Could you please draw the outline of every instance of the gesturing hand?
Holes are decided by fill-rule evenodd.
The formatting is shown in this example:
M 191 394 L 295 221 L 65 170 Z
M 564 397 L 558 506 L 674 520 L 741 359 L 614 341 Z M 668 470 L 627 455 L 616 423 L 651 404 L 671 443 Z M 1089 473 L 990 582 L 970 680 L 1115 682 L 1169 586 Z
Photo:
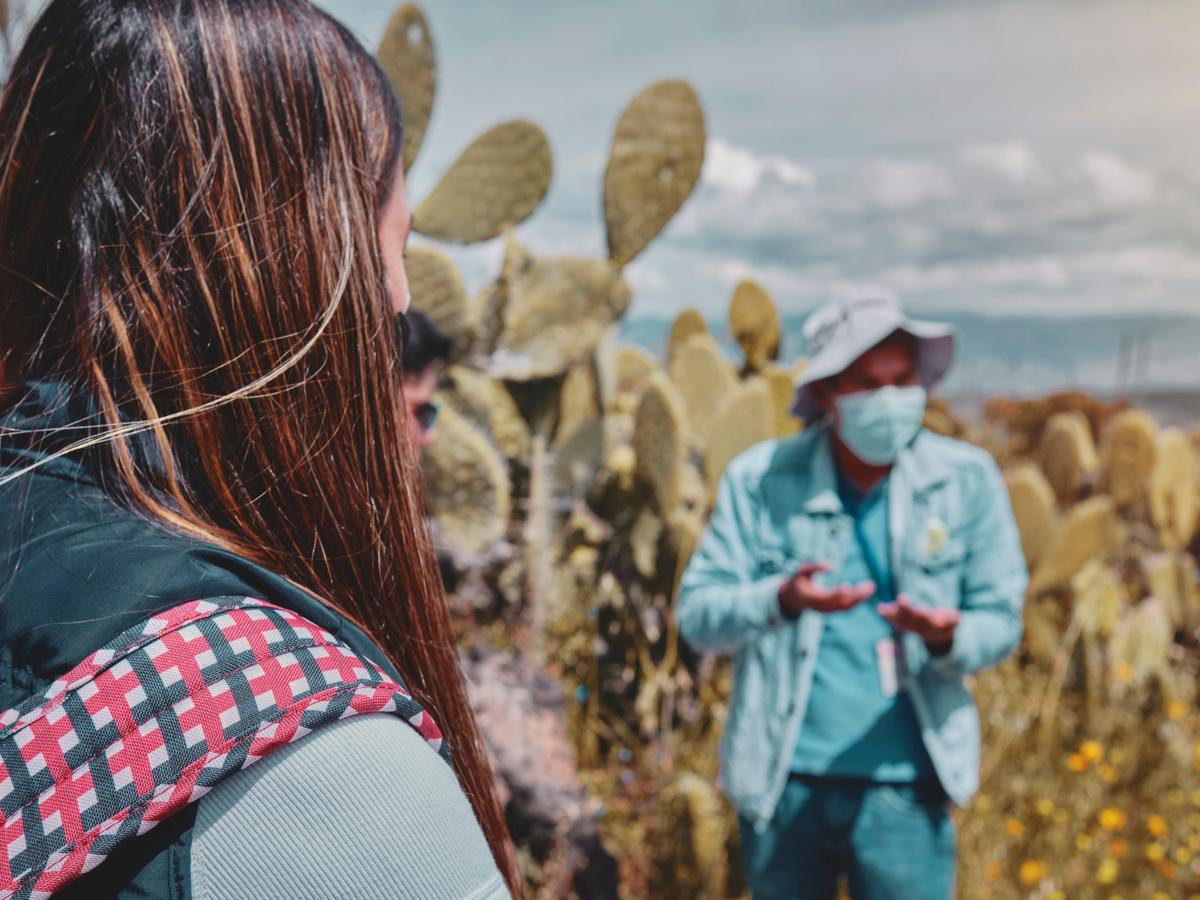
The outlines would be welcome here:
M 787 618 L 795 618 L 807 609 L 825 613 L 847 610 L 873 595 L 875 591 L 875 582 L 868 581 L 853 585 L 847 584 L 826 588 L 816 584 L 813 578 L 816 574 L 829 571 L 832 565 L 827 562 L 803 564 L 779 589 L 778 598 L 781 611 Z
M 881 604 L 877 607 L 881 616 L 897 630 L 913 632 L 921 636 L 931 651 L 936 653 L 948 651 L 953 642 L 955 630 L 960 618 L 959 610 L 911 603 L 907 596 L 902 594 L 894 602 Z

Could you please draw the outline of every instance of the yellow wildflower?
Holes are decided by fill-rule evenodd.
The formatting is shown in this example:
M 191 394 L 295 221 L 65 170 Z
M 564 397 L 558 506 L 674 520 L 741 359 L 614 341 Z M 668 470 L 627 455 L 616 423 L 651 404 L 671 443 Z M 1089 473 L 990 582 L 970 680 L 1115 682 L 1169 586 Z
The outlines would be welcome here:
M 1106 807 L 1099 812 L 1098 819 L 1100 825 L 1107 830 L 1112 831 L 1117 831 L 1123 829 L 1128 821 L 1125 812 L 1115 807 Z
M 1088 763 L 1096 763 L 1100 761 L 1104 758 L 1104 749 L 1102 744 L 1094 740 L 1087 740 L 1082 743 L 1079 749 L 1079 753 Z
M 1097 771 L 1099 777 L 1105 784 L 1114 784 L 1118 779 L 1119 775 L 1116 768 L 1106 763 L 1100 765 Z
M 982 813 L 987 813 L 992 807 L 992 801 L 990 796 L 986 794 L 980 794 L 975 799 L 974 803 L 976 810 Z
M 1087 833 L 1082 833 L 1076 836 L 1076 847 L 1081 851 L 1087 851 L 1092 846 L 1092 839 Z
M 1069 770 L 1076 772 L 1082 772 L 1086 771 L 1088 764 L 1085 758 L 1080 753 L 1072 753 L 1068 758 L 1067 763 Z
M 1109 855 L 1118 859 L 1123 858 L 1127 852 L 1127 842 L 1119 838 L 1111 842 L 1108 849 Z
M 1024 828 L 1023 824 L 1019 819 L 1011 818 L 1005 822 L 1005 830 L 1011 837 L 1020 837 L 1024 832 Z
M 1037 812 L 1044 817 L 1049 817 L 1053 814 L 1055 807 L 1053 802 L 1047 798 L 1038 799 L 1036 806 Z
M 998 880 L 1002 874 L 1002 868 L 999 862 L 995 860 L 989 860 L 985 868 L 985 877 L 989 880 Z
M 1183 846 L 1176 847 L 1172 855 L 1175 862 L 1182 866 L 1186 866 L 1191 862 L 1192 854 L 1188 848 Z
M 1176 699 L 1169 702 L 1166 710 L 1168 718 L 1174 721 L 1178 721 L 1184 718 L 1189 709 L 1189 705 L 1184 700 Z
M 1039 883 L 1046 877 L 1048 869 L 1046 863 L 1042 860 L 1033 859 L 1035 860 L 1027 860 L 1022 863 L 1019 870 L 1019 877 L 1022 884 L 1027 887 L 1033 886 Z
M 1122 663 L 1117 666 L 1115 673 L 1118 681 L 1123 682 L 1127 682 L 1133 677 L 1133 670 L 1131 665 L 1127 663 Z
M 1146 824 L 1147 830 L 1156 837 L 1163 837 L 1168 833 L 1169 827 L 1166 819 L 1162 815 L 1154 814 L 1148 817 Z
M 1164 859 L 1166 855 L 1166 848 L 1160 843 L 1155 842 L 1150 844 L 1146 847 L 1145 854 L 1147 859 L 1152 862 L 1158 862 Z
M 1061 890 L 1055 889 L 1046 896 L 1046 900 L 1066 900 L 1066 894 Z
M 1100 864 L 1097 870 L 1096 878 L 1099 883 L 1105 885 L 1110 885 L 1116 882 L 1119 872 L 1119 865 L 1115 859 L 1107 856 Z

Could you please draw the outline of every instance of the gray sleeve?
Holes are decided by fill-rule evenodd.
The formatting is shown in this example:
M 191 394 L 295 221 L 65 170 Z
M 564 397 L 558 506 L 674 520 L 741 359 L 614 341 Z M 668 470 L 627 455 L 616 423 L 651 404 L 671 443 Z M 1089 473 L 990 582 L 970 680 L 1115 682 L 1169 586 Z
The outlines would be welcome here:
M 191 854 L 192 896 L 198 900 L 291 900 L 310 897 L 380 900 L 499 900 L 510 897 L 472 810 L 451 770 L 409 725 L 394 716 L 379 714 L 351 718 L 322 728 L 225 780 L 198 802 Z

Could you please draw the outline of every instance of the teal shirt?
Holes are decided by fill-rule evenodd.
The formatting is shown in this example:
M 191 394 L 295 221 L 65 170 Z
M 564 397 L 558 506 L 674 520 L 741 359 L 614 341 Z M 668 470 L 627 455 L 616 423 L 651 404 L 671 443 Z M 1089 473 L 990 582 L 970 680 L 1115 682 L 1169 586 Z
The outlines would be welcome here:
M 888 521 L 889 479 L 884 479 L 863 496 L 857 487 L 839 475 L 837 488 L 844 510 L 853 519 L 855 536 L 830 583 L 857 583 L 870 580 L 876 582 L 876 594 L 848 611 L 828 615 L 819 645 L 810 698 L 793 755 L 792 770 L 796 773 L 866 779 L 882 782 L 909 782 L 934 774 L 933 764 L 921 738 L 918 721 L 910 699 L 902 690 L 886 694 L 876 647 L 882 642 L 892 641 L 892 629 L 877 611 L 877 605 L 894 600 Z M 898 688 L 898 672 L 893 668 L 890 682 Z

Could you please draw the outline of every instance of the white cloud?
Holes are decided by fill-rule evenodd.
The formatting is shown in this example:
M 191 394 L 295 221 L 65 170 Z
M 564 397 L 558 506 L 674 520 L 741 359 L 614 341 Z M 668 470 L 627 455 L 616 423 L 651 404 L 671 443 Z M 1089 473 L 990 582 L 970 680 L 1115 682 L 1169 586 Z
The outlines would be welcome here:
M 757 155 L 746 148 L 735 146 L 718 137 L 710 138 L 706 147 L 706 156 L 702 177 L 705 183 L 724 191 L 740 194 L 752 193 L 765 183 L 773 181 L 788 187 L 810 189 L 815 186 L 816 178 L 810 170 L 780 155 Z
M 1154 198 L 1157 186 L 1154 176 L 1133 166 L 1119 156 L 1109 151 L 1093 150 L 1082 155 L 1080 166 L 1084 177 L 1090 182 L 1105 203 L 1116 206 L 1144 204 Z
M 953 194 L 953 182 L 949 175 L 942 167 L 926 161 L 885 159 L 872 162 L 866 172 L 868 194 L 877 206 L 893 210 L 904 210 L 920 206 L 928 202 L 947 198 Z
M 1001 177 L 1014 184 L 1022 184 L 1045 177 L 1045 173 L 1033 149 L 1023 141 L 1014 140 L 1002 142 L 970 144 L 962 149 L 961 156 L 967 162 L 990 173 Z

